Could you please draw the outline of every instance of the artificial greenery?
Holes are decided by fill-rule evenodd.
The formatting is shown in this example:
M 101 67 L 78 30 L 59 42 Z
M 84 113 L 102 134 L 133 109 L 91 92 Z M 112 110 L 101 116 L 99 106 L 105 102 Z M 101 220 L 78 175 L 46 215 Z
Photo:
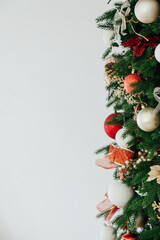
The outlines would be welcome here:
M 139 57 L 135 56 L 132 48 L 128 48 L 128 50 L 117 54 L 113 53 L 113 49 L 120 47 L 113 42 L 107 49 L 103 55 L 103 59 L 106 59 L 110 55 L 119 61 L 114 65 L 115 75 L 124 78 L 130 74 L 133 69 L 143 77 L 143 81 L 136 85 L 136 90 L 133 92 L 141 92 L 140 98 L 137 96 L 135 103 L 131 104 L 128 102 L 125 96 L 118 97 L 114 94 L 118 86 L 118 82 L 111 82 L 106 88 L 108 96 L 107 101 L 107 107 L 113 106 L 114 110 L 123 113 L 117 117 L 116 121 L 119 122 L 124 121 L 124 125 L 126 129 L 126 135 L 129 134 L 134 136 L 133 145 L 131 149 L 134 153 L 135 159 L 138 155 L 138 151 L 143 150 L 149 151 L 149 157 L 151 161 L 138 164 L 136 168 L 129 169 L 129 173 L 124 177 L 123 182 L 128 186 L 132 186 L 136 189 L 134 197 L 129 201 L 125 209 L 123 209 L 123 213 L 114 220 L 113 225 L 115 229 L 116 239 L 120 240 L 126 229 L 126 224 L 130 231 L 139 235 L 139 239 L 160 240 L 160 221 L 156 215 L 160 213 L 154 211 L 152 205 L 154 201 L 160 203 L 160 186 L 156 180 L 147 183 L 148 176 L 149 178 L 150 167 L 154 165 L 160 165 L 160 155 L 154 155 L 160 147 L 160 127 L 152 132 L 145 132 L 140 129 L 134 119 L 135 110 L 134 107 L 139 103 L 145 103 L 147 106 L 155 108 L 158 104 L 153 95 L 154 87 L 160 87 L 160 63 L 158 63 L 154 56 L 154 49 L 150 47 L 146 48 L 144 53 Z M 137 20 L 134 14 L 134 7 L 138 0 L 131 0 L 131 10 L 129 16 L 129 20 L 133 19 L 131 23 L 127 21 L 126 35 L 122 35 L 119 31 L 122 43 L 127 41 L 127 39 L 136 37 L 135 32 L 144 36 L 155 35 L 160 36 L 160 16 L 156 21 L 151 24 L 143 24 Z M 105 30 L 114 30 L 115 27 L 121 23 L 114 19 L 115 14 L 121 7 L 123 3 L 116 3 L 113 9 L 106 12 L 101 16 L 96 19 L 98 28 Z M 136 218 L 142 213 L 147 217 L 147 221 L 144 227 L 138 230 L 135 226 Z M 97 151 L 97 154 L 102 153 L 107 154 L 109 150 L 109 146 L 106 146 Z M 115 178 L 119 178 L 119 176 L 116 169 L 114 176 Z M 106 216 L 106 213 L 98 215 L 97 217 Z M 121 228 L 122 232 L 118 233 Z M 114 31 L 113 32 L 113 40 L 114 38 Z

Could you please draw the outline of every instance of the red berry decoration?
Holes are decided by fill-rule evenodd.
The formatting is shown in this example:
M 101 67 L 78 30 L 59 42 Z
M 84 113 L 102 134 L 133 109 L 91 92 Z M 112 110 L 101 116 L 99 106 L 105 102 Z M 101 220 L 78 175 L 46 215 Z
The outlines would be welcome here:
M 128 233 L 124 235 L 123 236 L 121 239 L 122 240 L 138 240 L 139 239 L 137 235 L 132 233 Z
M 131 74 L 127 76 L 124 81 L 124 87 L 127 93 L 132 93 L 136 88 L 133 86 L 130 85 L 140 82 L 142 79 L 142 77 L 140 75 L 136 74 Z
M 112 123 L 112 119 L 118 116 L 120 113 L 116 113 L 109 115 L 106 119 L 104 124 L 104 128 L 107 135 L 111 138 L 115 139 L 116 133 L 122 128 L 122 124 L 118 124 Z

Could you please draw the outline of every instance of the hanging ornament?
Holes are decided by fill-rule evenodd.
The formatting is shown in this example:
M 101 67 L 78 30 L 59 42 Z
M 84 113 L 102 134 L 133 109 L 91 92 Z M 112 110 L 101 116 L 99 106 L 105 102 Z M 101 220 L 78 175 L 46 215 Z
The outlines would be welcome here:
M 158 128 L 160 124 L 160 115 L 158 113 L 154 113 L 155 108 L 147 107 L 143 109 L 138 113 L 137 118 L 137 124 L 140 129 L 146 132 L 151 132 Z
M 122 124 L 120 124 L 112 123 L 113 118 L 117 117 L 120 113 L 116 113 L 109 115 L 106 119 L 104 124 L 104 128 L 107 135 L 111 138 L 115 139 L 116 133 L 122 128 Z
M 139 0 L 135 6 L 135 10 L 134 8 L 136 18 L 141 22 L 143 23 L 150 24 L 148 23 L 153 23 L 158 17 L 160 13 L 160 6 L 157 0 Z
M 120 148 L 128 148 L 132 146 L 130 144 L 129 146 L 129 141 L 130 143 L 133 139 L 133 136 L 129 135 L 128 135 L 124 138 L 123 139 L 123 134 L 124 134 L 126 130 L 127 129 L 123 128 L 119 130 L 116 135 L 116 139 L 115 137 L 117 144 L 118 144 Z
M 157 61 L 160 62 L 160 45 L 159 43 L 155 49 L 155 53 L 154 54 Z
M 112 184 L 109 185 L 108 192 L 108 197 L 111 202 L 118 207 L 125 207 L 128 201 L 133 197 L 134 193 L 133 189 L 131 188 L 133 187 L 128 187 L 120 181 L 113 181 Z
M 160 124 L 160 113 L 159 115 L 160 109 L 160 87 L 156 87 L 153 94 L 155 99 L 158 103 L 157 107 L 155 109 L 150 107 L 147 107 L 143 109 L 138 113 L 137 118 L 137 123 L 140 128 L 144 131 L 149 132 L 151 132 L 158 128 Z
M 102 229 L 101 228 L 100 236 L 101 240 L 116 240 L 115 236 L 114 235 L 114 229 L 112 227 L 106 226 L 104 225 Z
M 140 213 L 136 220 L 135 225 L 136 228 L 145 227 L 143 226 L 147 223 L 147 219 L 148 220 L 146 216 L 145 216 L 141 213 Z
M 124 79 L 123 77 L 115 76 L 115 74 L 112 78 L 111 82 L 116 82 L 118 85 L 117 89 L 114 90 L 115 97 L 116 95 L 119 99 L 120 98 L 124 97 L 129 104 L 133 104 L 137 103 L 137 97 L 140 96 L 141 93 L 135 93 L 133 94 L 127 93 L 124 87 Z
M 123 235 L 121 239 L 122 240 L 138 240 L 139 239 L 137 235 L 133 233 L 127 233 Z
M 127 93 L 131 93 L 137 88 L 134 86 L 131 85 L 134 84 L 135 84 L 141 81 L 142 79 L 140 75 L 133 73 L 135 74 L 131 74 L 126 77 L 124 81 L 124 87 Z
M 113 31 L 109 30 L 104 30 L 103 35 L 103 40 L 105 44 L 109 47 L 110 46 L 112 41 L 111 40 L 114 33 Z

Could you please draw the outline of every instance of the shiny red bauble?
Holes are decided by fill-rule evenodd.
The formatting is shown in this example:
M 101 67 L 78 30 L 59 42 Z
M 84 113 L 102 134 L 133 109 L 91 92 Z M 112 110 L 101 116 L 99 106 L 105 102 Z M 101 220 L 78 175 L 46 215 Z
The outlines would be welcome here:
M 137 235 L 132 233 L 127 233 L 124 235 L 123 236 L 121 239 L 122 240 L 138 240 L 139 239 Z
M 127 93 L 131 93 L 137 88 L 134 86 L 131 85 L 134 84 L 135 84 L 141 81 L 142 79 L 143 78 L 139 75 L 134 73 L 135 74 L 131 74 L 126 77 L 124 81 L 124 87 Z
M 123 125 L 119 124 L 112 123 L 112 119 L 118 116 L 120 113 L 116 113 L 109 115 L 106 119 L 104 124 L 104 128 L 107 135 L 111 138 L 115 139 L 116 133 L 123 127 L 121 126 Z

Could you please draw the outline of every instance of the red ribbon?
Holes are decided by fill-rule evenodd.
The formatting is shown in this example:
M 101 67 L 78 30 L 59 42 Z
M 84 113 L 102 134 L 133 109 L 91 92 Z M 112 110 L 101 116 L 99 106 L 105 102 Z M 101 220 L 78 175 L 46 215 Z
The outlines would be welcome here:
M 111 209 L 114 205 L 113 204 L 108 198 L 108 194 L 106 192 L 105 197 L 106 195 L 106 199 L 99 203 L 97 206 L 98 211 L 102 213 L 107 211 Z
M 104 157 L 101 158 L 96 160 L 96 165 L 98 165 L 98 166 L 106 169 L 110 169 L 115 168 L 119 165 L 125 165 L 125 162 L 131 160 L 131 159 L 134 154 L 134 152 L 128 149 L 123 149 L 118 147 L 114 145 L 110 145 L 109 154 Z
M 135 38 L 129 38 L 126 42 L 122 43 L 122 46 L 128 47 L 132 47 L 133 49 L 133 54 L 134 52 L 135 56 L 140 57 L 144 52 L 147 47 L 156 48 L 156 47 L 160 42 L 160 37 L 155 35 L 154 36 L 150 35 L 147 37 L 148 41 L 146 39 L 138 37 L 138 36 L 133 37 Z
M 99 212 L 104 213 L 108 211 L 109 211 L 105 219 L 108 223 L 109 225 L 111 222 L 112 217 L 116 214 L 116 212 L 120 209 L 116 206 L 108 199 L 108 194 L 106 193 L 105 195 L 107 198 L 101 202 L 97 205 L 97 210 L 98 208 Z

